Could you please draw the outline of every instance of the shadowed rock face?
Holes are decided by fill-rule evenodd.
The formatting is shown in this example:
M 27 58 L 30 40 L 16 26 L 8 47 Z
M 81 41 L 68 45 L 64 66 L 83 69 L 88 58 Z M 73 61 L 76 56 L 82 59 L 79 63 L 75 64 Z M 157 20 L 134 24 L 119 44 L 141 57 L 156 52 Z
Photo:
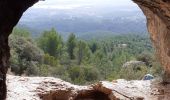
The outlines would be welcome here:
M 160 61 L 164 67 L 165 71 L 165 78 L 168 82 L 169 81 L 170 73 L 170 1 L 168 0 L 134 0 L 132 1 L 136 2 L 143 11 L 147 18 L 148 29 L 150 33 L 151 37 L 151 39 L 156 49 L 158 57 L 159 57 Z M 0 100 L 4 100 L 6 97 L 6 74 L 8 65 L 9 55 L 10 57 L 9 50 L 8 41 L 8 37 L 11 32 L 13 28 L 17 23 L 25 10 L 31 6 L 39 0 L 0 0 Z
M 155 48 L 156 48 L 156 52 L 159 59 L 165 70 L 164 79 L 165 80 L 163 81 L 170 82 L 170 1 L 168 0 L 132 0 L 137 3 L 142 10 L 146 16 L 147 20 L 148 30 L 150 33 L 151 39 Z
M 17 23 L 25 10 L 39 0 L 0 0 L 0 100 L 4 100 L 6 97 L 6 78 L 7 68 L 9 63 L 8 62 L 10 56 L 8 42 L 8 37 L 11 32 L 12 32 L 13 28 Z

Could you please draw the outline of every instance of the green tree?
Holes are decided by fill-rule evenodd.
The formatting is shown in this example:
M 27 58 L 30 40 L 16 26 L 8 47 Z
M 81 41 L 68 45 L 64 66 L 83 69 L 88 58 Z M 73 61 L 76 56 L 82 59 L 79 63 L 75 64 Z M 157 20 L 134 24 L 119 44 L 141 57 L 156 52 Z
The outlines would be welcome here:
M 78 66 L 73 66 L 69 69 L 68 73 L 69 72 L 70 77 L 73 82 L 77 84 L 81 84 L 85 82 L 85 79 L 84 72 L 83 68 L 82 68 Z
M 76 38 L 74 34 L 72 33 L 71 33 L 68 38 L 67 43 L 67 49 L 69 56 L 71 60 L 75 59 L 74 51 L 76 46 Z
M 12 34 L 16 36 L 24 37 L 28 37 L 26 38 L 30 37 L 30 33 L 27 29 L 19 28 L 14 28 Z
M 58 61 L 55 57 L 48 55 L 50 54 L 45 54 L 44 57 L 44 62 L 43 63 L 47 65 L 53 66 L 57 66 L 58 65 Z
M 43 58 L 44 52 L 39 48 L 38 47 L 34 42 L 28 35 L 22 35 L 22 31 L 23 31 L 23 34 L 27 33 L 22 30 L 18 30 L 17 32 L 21 32 L 19 34 L 14 32 L 16 32 L 17 31 L 12 32 L 15 34 L 10 35 L 9 39 L 9 43 L 11 48 L 11 53 L 10 64 L 11 70 L 15 73 L 20 75 L 25 73 L 27 71 L 29 72 L 27 73 L 26 74 L 30 75 L 28 74 L 33 74 L 37 73 L 38 69 L 37 65 L 42 63 L 43 62 Z M 28 73 L 30 72 L 32 72 L 33 73 Z M 32 71 L 29 70 L 33 69 L 32 70 Z
M 95 53 L 97 51 L 98 47 L 97 43 L 96 42 L 92 42 L 94 43 L 90 44 L 90 48 L 92 53 Z
M 44 31 L 44 32 L 40 38 L 38 40 L 38 44 L 40 48 L 44 50 L 44 52 L 49 54 L 51 56 L 58 58 L 61 56 L 63 45 L 63 40 L 61 36 L 54 30 L 56 29 L 52 29 L 49 31 Z
M 84 68 L 84 72 L 85 80 L 89 82 L 91 82 L 95 81 L 99 79 L 99 72 L 97 68 L 93 67 L 87 67 L 89 66 L 85 67 Z
M 88 60 L 90 57 L 90 50 L 85 41 L 80 40 L 79 42 L 78 40 L 77 47 L 77 51 L 76 49 L 77 54 L 77 58 L 78 64 L 79 66 L 81 64 L 83 60 Z

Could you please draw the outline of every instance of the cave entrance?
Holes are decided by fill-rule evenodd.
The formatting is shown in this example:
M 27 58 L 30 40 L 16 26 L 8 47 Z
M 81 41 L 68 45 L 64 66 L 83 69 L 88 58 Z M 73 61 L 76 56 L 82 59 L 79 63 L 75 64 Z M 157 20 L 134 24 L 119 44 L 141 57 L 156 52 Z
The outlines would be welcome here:
M 5 1 L 1 1 L 2 6 L 0 6 L 4 9 L 1 9 L 2 15 L 6 17 L 0 17 L 2 23 L 1 26 L 2 26 L 0 29 L 1 29 L 0 42 L 2 43 L 1 48 L 2 48 L 0 52 L 1 56 L 1 62 L 0 62 L 2 69 L 0 73 L 1 79 L 0 77 L 1 85 L 0 83 L 1 88 L 0 88 L 3 92 L 0 93 L 0 98 L 3 99 L 4 99 L 6 91 L 6 87 L 5 83 L 6 77 L 6 69 L 8 65 L 9 54 L 8 39 L 8 35 L 11 33 L 12 29 L 18 21 L 16 20 L 19 20 L 22 13 L 23 12 L 30 6 L 34 3 L 36 2 L 36 0 L 34 1 L 29 3 L 24 1 L 14 2 L 11 3 L 7 1 L 8 2 L 2 3 Z M 18 55 L 22 58 L 29 55 L 34 56 L 36 56 L 31 54 L 25 53 L 28 55 Z M 74 68 L 69 72 L 73 72 L 76 69 L 76 70 L 80 70 L 82 67 L 78 69 L 78 68 L 75 67 L 75 69 Z M 167 29 L 166 24 L 167 26 L 168 19 L 167 22 L 165 20 L 164 23 L 165 24 L 164 28 Z M 167 54 L 164 54 L 169 56 L 169 49 L 167 49 L 165 53 Z M 44 65 L 42 69 L 43 70 L 47 68 L 49 66 Z M 126 44 L 125 44 L 118 45 L 118 47 L 125 46 L 126 48 Z M 27 72 L 32 71 L 33 68 L 31 66 Z M 78 71 L 79 73 L 74 76 L 77 76 L 75 77 L 80 76 L 81 72 L 79 71 Z M 49 59 L 55 59 L 53 58 L 52 58 L 48 55 L 45 56 Z M 49 8 L 45 5 L 41 6 L 44 8 Z M 72 5 L 72 7 L 80 7 L 77 5 Z M 46 12 L 46 14 L 53 15 L 53 13 L 50 13 Z M 103 56 L 99 54 L 96 55 L 100 55 L 99 58 L 103 58 Z M 167 66 L 168 64 L 168 62 L 164 62 L 166 63 L 163 65 Z M 36 60 L 35 61 L 39 60 L 39 58 L 36 58 L 32 60 Z M 29 60 L 32 58 L 30 57 L 29 57 L 25 60 Z M 73 16 L 69 16 L 71 17 L 69 18 L 73 20 Z M 165 59 L 161 59 L 163 63 L 163 61 L 168 57 L 165 57 Z M 159 15 L 160 18 L 165 19 L 161 17 L 165 17 Z M 82 79 L 80 78 L 77 80 L 75 81 L 79 81 Z M 55 6 L 51 6 L 51 8 L 55 8 Z M 29 45 L 33 42 L 28 41 L 31 43 L 28 43 Z M 31 64 L 36 66 L 36 63 Z M 167 42 L 165 47 L 169 44 Z M 107 76 L 106 73 L 105 71 L 104 75 Z M 93 13 L 88 14 L 91 15 L 93 15 Z M 15 16 L 14 18 L 9 16 Z M 6 7 L 10 7 L 8 8 L 6 10 Z M 100 18 L 101 18 L 101 16 L 97 16 Z M 110 28 L 109 26 L 109 29 L 112 29 L 112 27 Z M 36 47 L 34 49 L 38 50 Z M 105 69 L 101 69 L 103 70 L 107 69 L 106 67 Z M 25 6 L 20 6 L 23 5 L 24 5 L 25 3 Z M 70 9 L 70 7 L 66 8 L 69 9 Z M 25 49 L 25 50 L 29 50 L 30 48 L 29 49 Z M 35 71 L 36 74 L 36 69 L 34 69 Z M 26 22 L 29 20 L 25 20 Z M 74 24 L 70 24 L 70 26 L 72 25 Z M 140 69 L 142 68 L 138 68 L 136 69 Z M 12 24 L 8 23 L 11 22 Z M 54 30 L 51 31 L 54 32 Z M 26 44 L 28 42 L 27 40 Z M 81 43 L 80 46 L 82 46 Z M 78 49 L 79 51 L 81 50 L 79 49 Z M 82 54 L 81 51 L 80 54 Z M 26 68 L 24 67 L 23 67 L 24 69 Z M 94 77 L 96 75 L 95 73 Z M 160 24 L 159 21 L 158 23 Z M 91 28 L 90 26 L 89 29 Z M 161 48 L 160 51 L 162 50 Z M 41 52 L 40 50 L 39 53 Z M 23 63 L 18 63 L 21 64 Z M 46 69 L 45 72 L 47 71 Z M 64 77 L 67 78 L 69 77 Z M 163 2 L 165 2 L 164 0 Z M 52 2 L 51 4 L 53 4 Z M 62 8 L 61 6 L 60 8 Z M 34 51 L 33 49 L 32 51 Z M 112 59 L 111 57 L 110 59 Z M 79 61 L 81 61 L 80 59 Z M 78 64 L 80 64 L 79 62 Z M 166 69 L 168 69 L 167 67 Z M 21 70 L 20 68 L 19 70 Z M 56 76 L 58 76 L 57 74 Z M 19 10 L 20 9 L 22 10 Z M 10 13 L 11 12 L 13 13 Z M 15 12 L 17 13 L 14 13 Z M 89 19 L 88 20 L 89 22 Z M 107 20 L 106 21 L 107 23 Z M 93 24 L 92 25 L 93 27 Z M 166 37 L 166 34 L 165 35 Z M 60 67 L 59 68 L 60 70 Z
M 24 52 L 21 56 L 22 58 L 20 60 L 27 56 L 26 63 L 31 64 L 28 66 L 23 65 L 23 68 L 21 70 L 16 66 L 14 61 L 12 61 L 12 69 L 15 73 L 31 75 L 55 76 L 77 84 L 82 84 L 89 83 L 101 80 L 110 80 L 114 79 L 123 78 L 130 80 L 136 79 L 138 80 L 142 79 L 145 75 L 154 76 L 160 74 L 160 66 L 155 59 L 154 55 L 154 51 L 151 44 L 146 25 L 146 19 L 139 7 L 130 0 L 124 1 L 122 0 L 109 3 L 114 1 L 101 2 L 101 1 L 96 4 L 97 1 L 79 1 L 69 2 L 68 0 L 62 1 L 45 1 L 38 3 L 26 12 L 20 21 L 17 27 L 23 27 L 30 31 L 30 32 L 23 30 L 26 33 L 31 33 L 33 39 L 27 43 L 27 40 L 22 40 L 28 48 L 21 48 L 26 50 L 30 49 L 33 52 Z M 45 59 L 45 60 L 43 65 L 38 66 L 35 62 L 40 62 Z M 21 32 L 21 30 L 16 29 L 13 33 Z M 12 55 L 18 56 L 16 51 L 14 51 Z M 21 45 L 12 44 L 14 50 L 15 46 L 19 46 Z M 34 38 L 38 42 L 31 44 L 34 42 Z M 70 36 L 73 40 L 68 41 Z M 52 34 L 54 38 L 50 38 Z M 50 35 L 48 35 L 45 33 L 49 33 Z M 71 45 L 74 47 L 69 47 Z M 35 45 L 32 44 L 39 44 Z M 51 48 L 53 49 L 46 49 Z

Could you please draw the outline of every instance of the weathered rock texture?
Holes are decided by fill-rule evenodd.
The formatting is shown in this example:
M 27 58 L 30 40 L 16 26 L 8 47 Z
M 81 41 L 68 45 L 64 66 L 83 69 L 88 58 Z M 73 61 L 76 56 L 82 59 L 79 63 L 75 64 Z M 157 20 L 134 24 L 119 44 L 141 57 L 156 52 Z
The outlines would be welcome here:
M 153 98 L 151 94 L 150 81 L 131 81 L 119 80 L 112 82 L 108 82 L 106 81 L 87 86 L 82 86 L 74 85 L 56 78 L 48 77 L 26 77 L 14 76 L 8 75 L 7 80 L 8 91 L 7 94 L 7 100 L 133 100 L 131 99 L 137 100 L 141 100 L 145 99 L 148 100 L 152 100 L 149 98 Z
M 17 23 L 25 10 L 39 0 L 0 0 L 0 100 L 4 100 L 6 97 L 6 78 L 7 68 L 9 63 L 8 62 L 10 56 L 9 51 L 8 41 L 8 37 L 11 32 L 13 28 Z
M 160 61 L 163 66 L 165 70 L 165 74 L 164 77 L 165 81 L 170 82 L 170 1 L 168 0 L 132 0 L 137 3 L 144 13 L 146 15 L 148 28 L 151 38 L 151 39 L 153 43 L 155 48 L 156 48 L 156 52 Z
M 169 87 L 170 89 L 170 84 L 164 86 L 160 84 L 156 84 L 156 81 L 154 81 L 154 85 L 151 81 L 142 81 L 144 80 L 138 81 L 134 81 L 118 80 L 111 82 L 105 81 L 90 85 L 86 86 L 82 86 L 74 85 L 59 79 L 50 77 L 24 77 L 7 75 L 7 85 L 8 89 L 7 96 L 7 100 L 170 100 L 170 92 Z

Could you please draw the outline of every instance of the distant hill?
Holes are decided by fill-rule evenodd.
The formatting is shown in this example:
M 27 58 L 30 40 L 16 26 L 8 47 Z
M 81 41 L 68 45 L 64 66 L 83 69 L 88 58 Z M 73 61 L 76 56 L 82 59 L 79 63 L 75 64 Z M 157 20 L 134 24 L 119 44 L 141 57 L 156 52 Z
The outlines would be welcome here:
M 106 34 L 115 34 L 120 33 L 118 34 L 137 33 L 147 33 L 146 24 L 145 18 L 143 14 L 139 9 L 133 8 L 121 9 L 123 8 L 117 8 L 106 6 L 98 8 L 98 7 L 95 8 L 87 7 L 72 9 L 65 9 L 37 8 L 33 8 L 26 12 L 20 21 L 18 25 L 20 27 L 25 27 L 32 31 L 33 36 L 38 36 L 42 31 L 50 29 L 53 27 L 54 28 L 64 36 L 67 36 L 69 32 L 70 33 L 72 32 L 76 34 L 76 35 L 80 37 L 84 36 L 89 37 L 85 34 L 89 33 L 97 35 Z

